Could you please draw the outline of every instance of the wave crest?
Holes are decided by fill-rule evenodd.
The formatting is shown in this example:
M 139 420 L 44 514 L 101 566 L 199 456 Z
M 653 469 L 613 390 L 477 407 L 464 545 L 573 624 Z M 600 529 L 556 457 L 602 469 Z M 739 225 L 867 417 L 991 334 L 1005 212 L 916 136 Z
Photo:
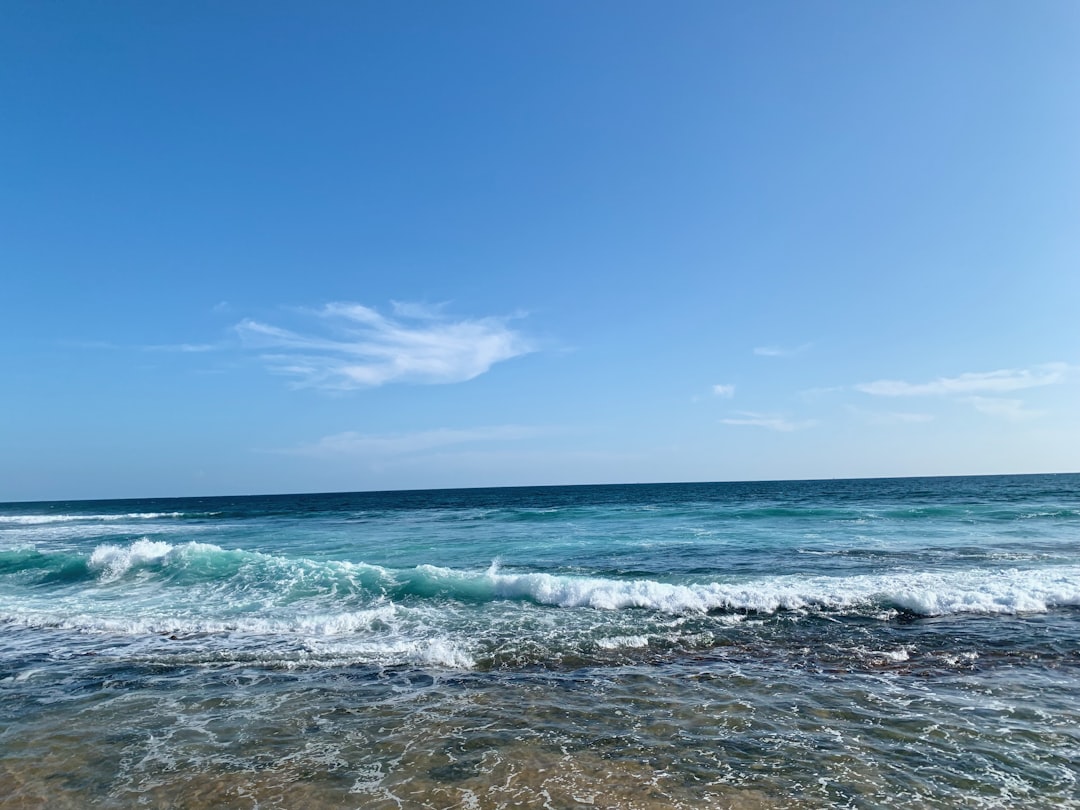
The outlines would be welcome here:
M 101 544 L 87 556 L 42 553 L 30 548 L 0 553 L 0 573 L 24 576 L 36 570 L 56 582 L 72 584 L 81 577 L 112 586 L 138 572 L 139 579 L 130 583 L 134 600 L 138 591 L 158 579 L 180 590 L 199 587 L 224 604 L 247 604 L 256 609 L 304 602 L 319 605 L 318 612 L 341 613 L 386 600 L 399 604 L 527 602 L 543 607 L 613 611 L 643 610 L 671 615 L 732 614 L 772 614 L 789 611 L 876 615 L 901 612 L 922 616 L 965 614 L 1001 615 L 1044 612 L 1056 608 L 1080 606 L 1080 566 L 991 568 L 837 576 L 776 576 L 726 581 L 695 582 L 582 576 L 541 572 L 506 572 L 494 564 L 485 571 L 466 571 L 432 565 L 397 570 L 360 562 L 285 557 L 194 542 L 176 544 L 143 538 L 128 545 Z M 82 570 L 78 577 L 68 571 Z

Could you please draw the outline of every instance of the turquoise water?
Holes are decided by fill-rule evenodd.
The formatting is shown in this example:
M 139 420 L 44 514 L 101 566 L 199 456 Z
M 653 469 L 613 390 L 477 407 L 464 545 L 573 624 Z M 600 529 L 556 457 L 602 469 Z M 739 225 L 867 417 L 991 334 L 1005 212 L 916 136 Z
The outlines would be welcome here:
M 11 787 L 0 806 L 369 807 L 1015 807 L 1080 806 L 1080 475 L 529 488 L 0 505 L 0 777 Z

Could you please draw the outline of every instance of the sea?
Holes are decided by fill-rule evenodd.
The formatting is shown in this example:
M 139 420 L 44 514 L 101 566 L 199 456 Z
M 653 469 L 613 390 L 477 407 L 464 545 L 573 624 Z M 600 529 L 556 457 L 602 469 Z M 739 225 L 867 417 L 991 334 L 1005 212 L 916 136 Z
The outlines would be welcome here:
M 0 808 L 893 808 L 1080 808 L 1080 475 L 1057 475 L 544 487 L 0 504 Z

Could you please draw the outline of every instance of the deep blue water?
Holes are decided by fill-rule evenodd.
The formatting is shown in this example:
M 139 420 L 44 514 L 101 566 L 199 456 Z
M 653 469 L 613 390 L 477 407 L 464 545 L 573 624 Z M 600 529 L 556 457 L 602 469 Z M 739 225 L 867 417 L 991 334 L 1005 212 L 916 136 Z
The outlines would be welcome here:
M 643 806 L 1077 806 L 1080 711 L 1080 475 L 1048 475 L 835 481 L 549 487 L 250 497 L 0 504 L 0 775 L 19 787 L 4 806 L 27 806 L 43 795 L 55 806 L 356 806 L 360 807 Z

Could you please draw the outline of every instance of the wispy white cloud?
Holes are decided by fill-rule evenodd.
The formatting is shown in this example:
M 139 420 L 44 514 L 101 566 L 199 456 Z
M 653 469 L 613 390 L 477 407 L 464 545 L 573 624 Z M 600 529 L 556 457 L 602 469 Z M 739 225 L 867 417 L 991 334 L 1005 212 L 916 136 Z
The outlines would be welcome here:
M 880 425 L 911 424 L 920 424 L 934 421 L 935 415 L 922 412 L 903 412 L 893 411 L 883 412 L 866 410 L 848 405 L 847 409 L 851 414 L 862 420 L 871 424 Z
M 392 300 L 391 305 L 395 315 L 404 318 L 423 319 L 427 320 L 440 318 L 447 304 L 446 301 L 435 305 L 419 302 L 404 302 Z
M 808 343 L 795 347 L 765 346 L 756 347 L 752 350 L 755 355 L 769 357 L 785 357 L 797 355 L 809 349 L 812 345 Z
M 451 429 L 443 428 L 417 432 L 386 435 L 365 434 L 351 431 L 326 436 L 313 443 L 279 451 L 284 453 L 318 457 L 357 456 L 380 458 L 394 457 L 434 450 L 456 445 L 522 440 L 550 434 L 553 429 L 514 425 L 504 425 L 464 429 Z
M 1064 380 L 1068 367 L 1066 363 L 1050 363 L 1028 369 L 1006 369 L 988 372 L 965 373 L 954 377 L 940 377 L 929 382 L 915 383 L 897 380 L 880 380 L 854 386 L 861 392 L 877 396 L 937 396 L 970 395 L 986 393 L 1001 393 L 1059 383 Z
M 229 347 L 227 343 L 206 343 L 202 344 L 190 343 L 166 344 L 148 344 L 144 345 L 132 344 L 121 344 L 104 341 L 60 341 L 60 345 L 92 350 L 159 352 L 176 353 L 203 353 L 222 350 Z
M 848 386 L 821 386 L 800 390 L 797 395 L 802 399 L 811 402 L 838 392 L 843 392 L 848 390 Z
M 395 303 L 395 317 L 384 316 L 374 309 L 356 303 L 333 303 L 307 315 L 315 317 L 310 329 L 302 333 L 246 318 L 234 327 L 244 346 L 260 351 L 270 371 L 298 378 L 298 385 L 341 390 L 380 386 L 389 382 L 450 383 L 470 380 L 489 370 L 494 364 L 534 350 L 524 336 L 509 326 L 506 318 L 452 319 L 442 316 L 440 308 Z
M 729 399 L 733 397 L 735 393 L 735 384 L 717 384 L 712 386 L 712 392 L 714 396 L 722 398 Z
M 1004 418 L 1013 421 L 1019 421 L 1036 418 L 1044 415 L 1043 411 L 1034 410 L 1026 408 L 1022 400 L 1005 398 L 973 396 L 964 400 L 981 412 L 991 416 Z
M 886 413 L 877 414 L 875 418 L 887 423 L 918 424 L 933 421 L 935 417 L 931 414 L 919 412 L 884 412 Z
M 782 416 L 752 412 L 740 412 L 738 416 L 724 418 L 719 421 L 725 424 L 739 426 L 753 426 L 781 432 L 790 432 L 811 427 L 816 423 L 809 420 L 797 422 Z

